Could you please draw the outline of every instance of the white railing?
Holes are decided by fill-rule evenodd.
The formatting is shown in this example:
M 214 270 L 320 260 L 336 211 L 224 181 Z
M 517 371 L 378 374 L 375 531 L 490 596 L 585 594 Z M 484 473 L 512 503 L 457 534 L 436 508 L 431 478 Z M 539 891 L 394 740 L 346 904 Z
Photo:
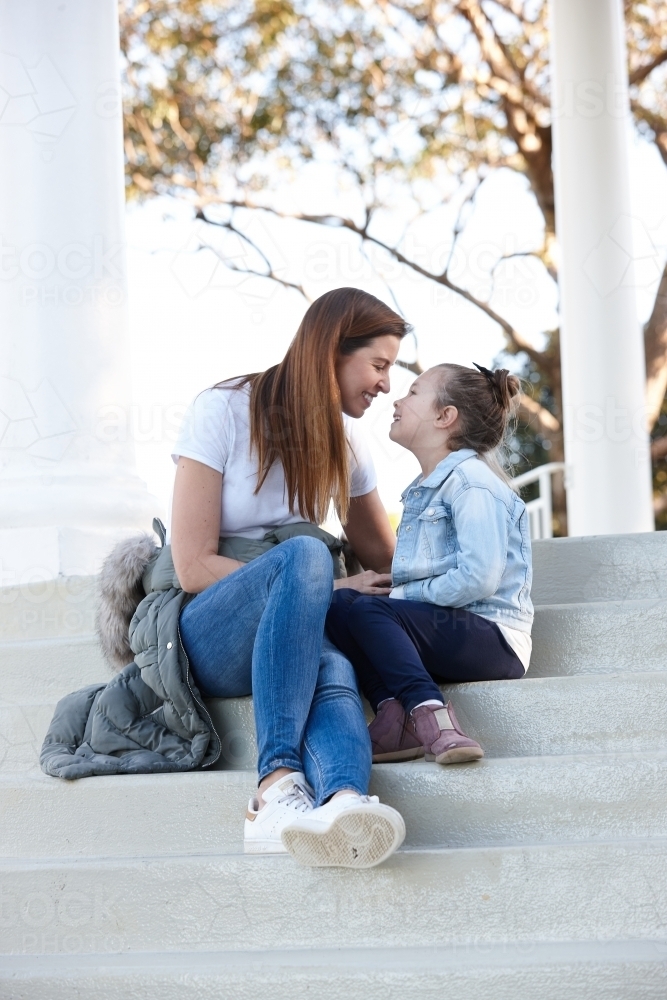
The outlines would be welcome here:
M 541 539 L 553 537 L 552 518 L 552 498 L 551 475 L 564 470 L 564 463 L 558 462 L 551 462 L 535 468 L 511 480 L 515 488 L 521 488 L 535 482 L 539 484 L 539 496 L 526 504 L 529 517 L 531 539 Z

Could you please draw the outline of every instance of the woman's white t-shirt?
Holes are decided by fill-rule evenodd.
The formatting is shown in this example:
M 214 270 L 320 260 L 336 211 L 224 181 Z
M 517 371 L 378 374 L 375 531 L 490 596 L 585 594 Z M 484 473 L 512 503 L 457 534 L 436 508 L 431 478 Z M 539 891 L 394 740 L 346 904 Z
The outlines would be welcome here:
M 220 535 L 226 537 L 242 536 L 261 539 L 269 528 L 305 520 L 298 512 L 290 513 L 286 493 L 286 485 L 282 464 L 277 462 L 271 467 L 259 493 L 254 494 L 258 476 L 256 453 L 251 452 L 249 403 L 251 389 L 246 386 L 238 389 L 228 387 L 207 389 L 199 394 L 186 413 L 171 457 L 176 465 L 180 456 L 198 461 L 223 474 L 222 487 Z M 373 462 L 358 421 L 343 415 L 346 434 L 350 445 L 350 495 L 354 497 L 367 494 L 376 487 L 376 476 Z

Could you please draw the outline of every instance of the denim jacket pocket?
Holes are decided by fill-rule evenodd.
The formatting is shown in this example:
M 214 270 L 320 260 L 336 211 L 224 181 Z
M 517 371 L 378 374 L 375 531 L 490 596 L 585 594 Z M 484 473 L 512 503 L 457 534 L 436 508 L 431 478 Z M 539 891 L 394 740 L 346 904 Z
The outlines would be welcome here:
M 420 534 L 423 540 L 425 549 L 429 557 L 436 562 L 443 557 L 454 552 L 456 539 L 452 516 L 451 505 L 437 500 L 429 505 L 417 516 L 420 523 Z

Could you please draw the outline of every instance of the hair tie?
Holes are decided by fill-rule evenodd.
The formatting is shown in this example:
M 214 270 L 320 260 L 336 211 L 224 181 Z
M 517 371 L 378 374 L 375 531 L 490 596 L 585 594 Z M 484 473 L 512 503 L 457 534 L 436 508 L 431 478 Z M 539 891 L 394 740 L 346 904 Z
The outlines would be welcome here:
M 491 387 L 497 403 L 502 406 L 503 405 L 502 398 L 502 392 L 496 378 L 495 372 L 491 371 L 483 366 L 473 363 L 474 367 L 476 367 L 480 373 L 486 377 Z
M 495 374 L 491 371 L 483 366 L 473 362 L 474 367 L 475 367 L 491 381 L 495 384 Z

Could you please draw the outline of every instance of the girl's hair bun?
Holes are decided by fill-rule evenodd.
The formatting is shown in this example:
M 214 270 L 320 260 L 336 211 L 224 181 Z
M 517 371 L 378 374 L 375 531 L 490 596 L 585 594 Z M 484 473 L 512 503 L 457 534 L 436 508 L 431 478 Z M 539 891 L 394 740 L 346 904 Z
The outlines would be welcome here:
M 499 405 L 506 411 L 511 412 L 515 407 L 517 398 L 521 391 L 521 385 L 520 380 L 517 376 L 513 375 L 506 369 L 498 369 L 493 372 L 493 382 Z

